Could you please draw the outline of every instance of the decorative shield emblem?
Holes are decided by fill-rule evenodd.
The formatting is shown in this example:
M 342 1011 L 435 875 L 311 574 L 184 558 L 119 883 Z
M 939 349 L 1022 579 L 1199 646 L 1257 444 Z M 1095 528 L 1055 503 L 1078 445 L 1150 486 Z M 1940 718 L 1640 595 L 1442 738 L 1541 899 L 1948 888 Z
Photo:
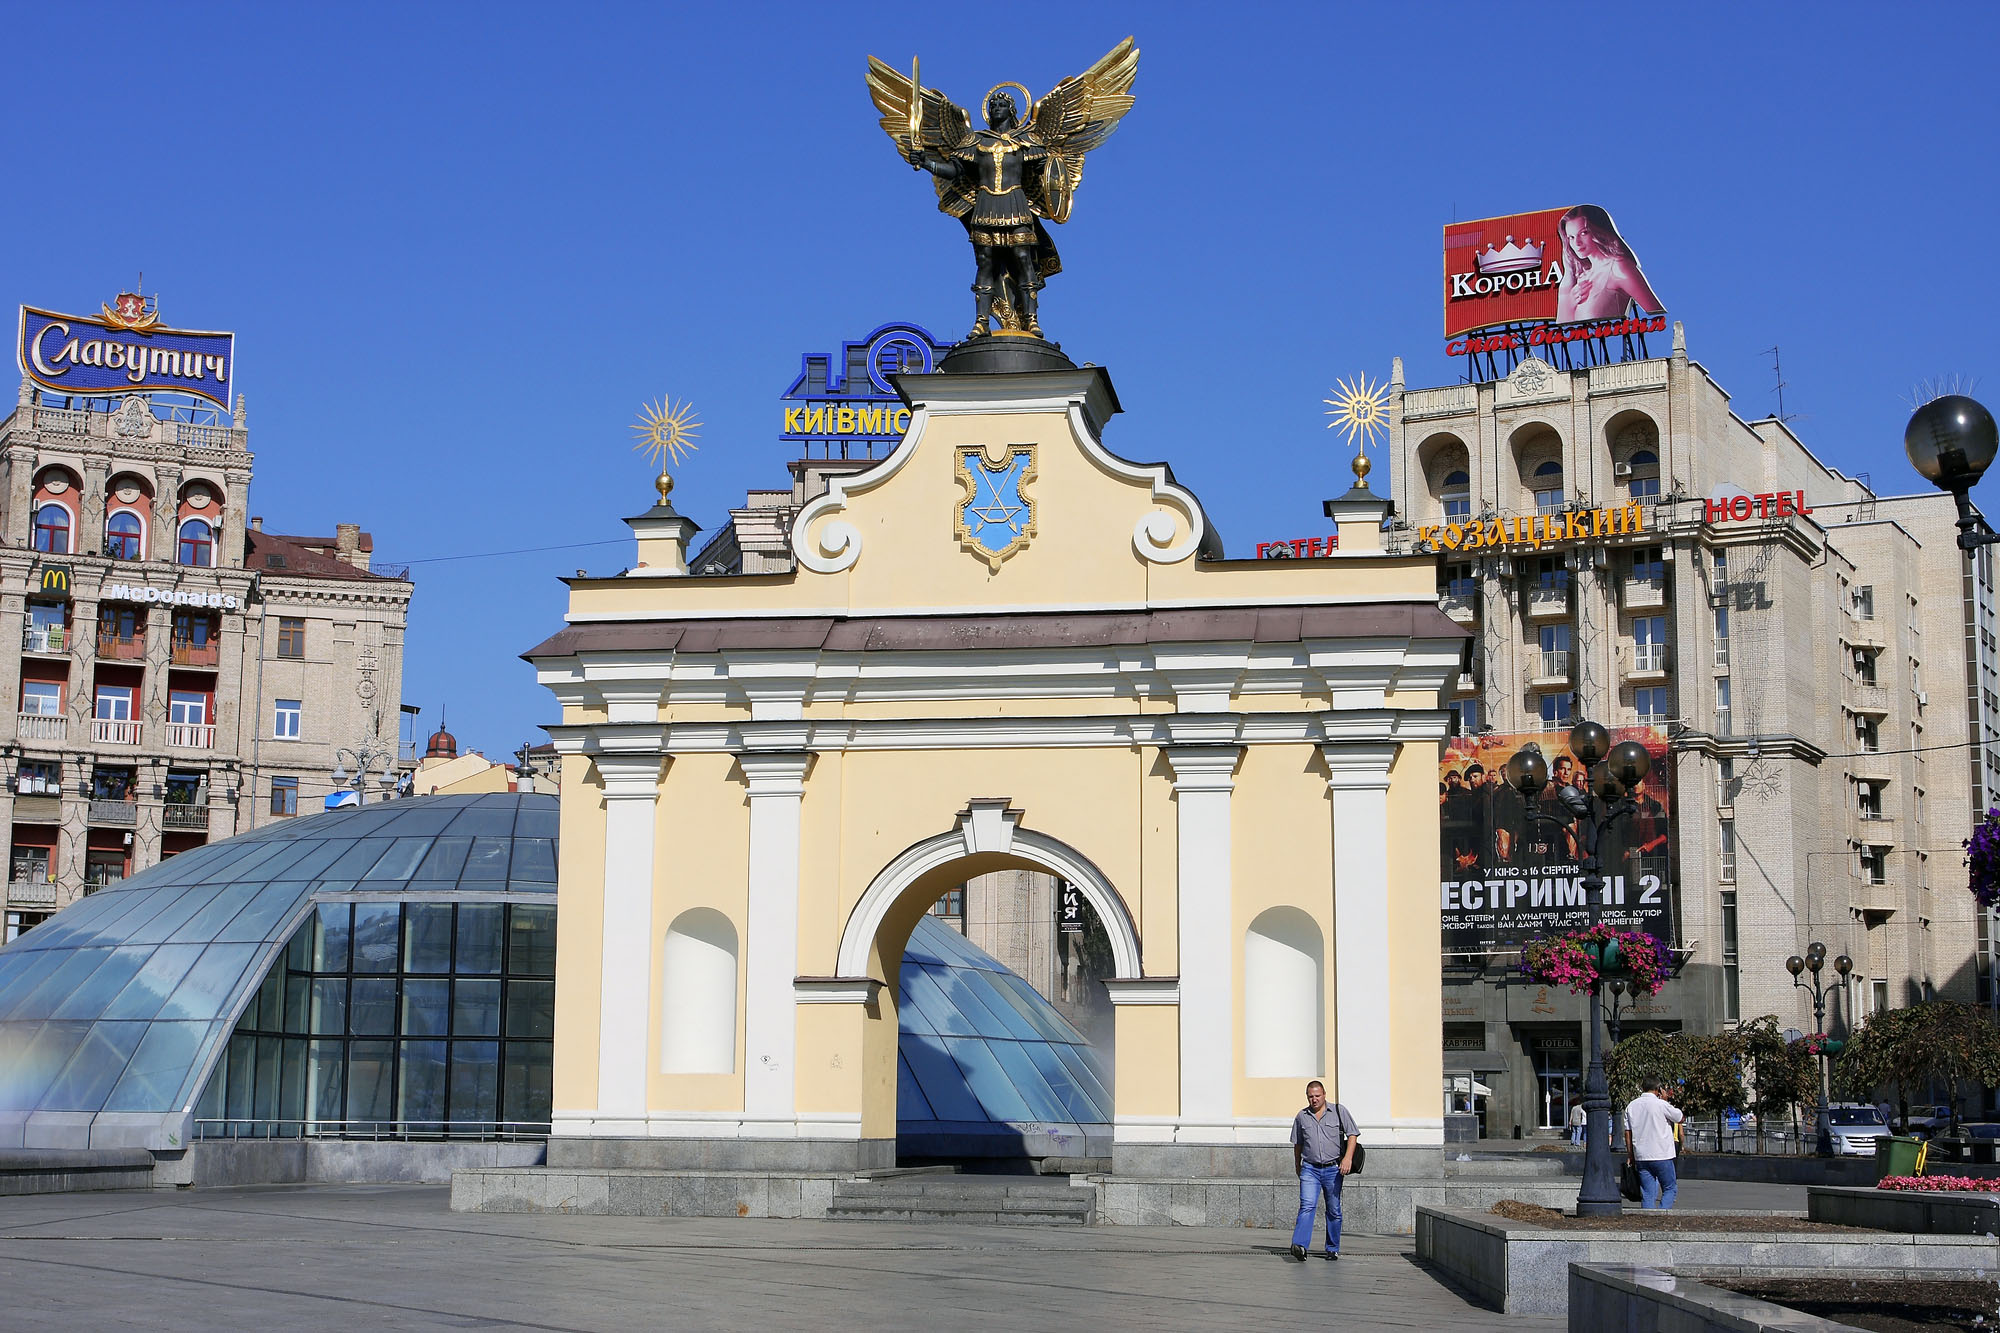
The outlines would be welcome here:
M 157 298 L 149 300 L 136 292 L 121 292 L 114 303 L 100 306 L 108 322 L 114 326 L 140 331 L 152 328 L 158 324 Z
M 1026 546 L 1035 532 L 1036 506 L 1025 490 L 1036 474 L 1035 445 L 1000 446 L 998 457 L 989 457 L 990 446 L 963 446 L 957 450 L 958 479 L 967 494 L 955 513 L 955 529 L 961 545 L 996 570 L 1004 559 Z

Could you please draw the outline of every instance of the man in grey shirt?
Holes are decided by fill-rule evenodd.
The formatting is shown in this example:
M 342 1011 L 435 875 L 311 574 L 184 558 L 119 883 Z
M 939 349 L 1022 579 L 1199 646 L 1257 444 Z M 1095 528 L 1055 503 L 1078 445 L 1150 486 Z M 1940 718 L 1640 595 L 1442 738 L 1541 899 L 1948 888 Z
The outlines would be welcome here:
M 1316 1079 L 1307 1085 L 1308 1106 L 1296 1115 L 1290 1134 L 1300 1186 L 1300 1206 L 1290 1246 L 1294 1259 L 1305 1260 L 1322 1194 L 1327 1205 L 1325 1258 L 1338 1260 L 1341 1223 L 1340 1197 L 1343 1177 L 1351 1171 L 1358 1128 L 1347 1108 L 1338 1104 L 1328 1105 L 1324 1085 Z

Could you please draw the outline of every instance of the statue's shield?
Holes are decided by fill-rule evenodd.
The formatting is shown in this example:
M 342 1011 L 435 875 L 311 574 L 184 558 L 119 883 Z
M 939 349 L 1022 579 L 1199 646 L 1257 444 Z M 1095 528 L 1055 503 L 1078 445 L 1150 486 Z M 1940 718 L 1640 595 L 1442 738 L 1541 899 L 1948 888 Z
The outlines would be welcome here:
M 1035 531 L 1036 503 L 1027 493 L 1027 486 L 1035 477 L 1035 445 L 1000 446 L 995 458 L 992 447 L 964 446 L 957 451 L 958 480 L 965 489 L 965 499 L 955 509 L 955 528 L 961 545 L 996 569 L 1002 561 L 1027 545 Z

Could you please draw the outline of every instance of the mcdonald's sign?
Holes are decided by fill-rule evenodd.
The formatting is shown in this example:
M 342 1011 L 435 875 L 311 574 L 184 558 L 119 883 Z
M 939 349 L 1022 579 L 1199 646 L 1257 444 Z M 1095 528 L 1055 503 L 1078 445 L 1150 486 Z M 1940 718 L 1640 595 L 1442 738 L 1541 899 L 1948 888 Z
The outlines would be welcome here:
M 39 572 L 39 587 L 42 592 L 68 596 L 71 588 L 71 567 L 66 565 L 43 565 Z

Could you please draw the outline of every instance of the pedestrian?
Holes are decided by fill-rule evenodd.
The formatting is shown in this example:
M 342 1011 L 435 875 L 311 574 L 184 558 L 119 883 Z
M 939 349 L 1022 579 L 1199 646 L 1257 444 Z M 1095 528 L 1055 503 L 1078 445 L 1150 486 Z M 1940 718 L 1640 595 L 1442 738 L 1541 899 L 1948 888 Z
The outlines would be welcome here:
M 1625 1116 L 1628 1130 L 1628 1159 L 1634 1163 L 1640 1176 L 1641 1204 L 1644 1209 L 1671 1209 L 1677 1196 L 1676 1150 L 1676 1128 L 1684 1118 L 1684 1113 L 1662 1092 L 1659 1080 L 1651 1075 L 1641 1079 L 1642 1094 L 1626 1106 Z
M 1582 1103 L 1574 1104 L 1569 1114 L 1567 1122 L 1569 1127 L 1570 1141 L 1573 1146 L 1582 1146 L 1585 1139 L 1588 1120 L 1588 1115 Z
M 1347 1108 L 1337 1103 L 1328 1106 L 1324 1085 L 1316 1079 L 1307 1085 L 1307 1105 L 1294 1119 L 1291 1136 L 1300 1188 L 1300 1205 L 1290 1249 L 1293 1258 L 1305 1261 L 1321 1196 L 1326 1199 L 1326 1260 L 1339 1260 L 1342 1178 L 1352 1170 L 1353 1155 L 1359 1136 L 1358 1128 Z

